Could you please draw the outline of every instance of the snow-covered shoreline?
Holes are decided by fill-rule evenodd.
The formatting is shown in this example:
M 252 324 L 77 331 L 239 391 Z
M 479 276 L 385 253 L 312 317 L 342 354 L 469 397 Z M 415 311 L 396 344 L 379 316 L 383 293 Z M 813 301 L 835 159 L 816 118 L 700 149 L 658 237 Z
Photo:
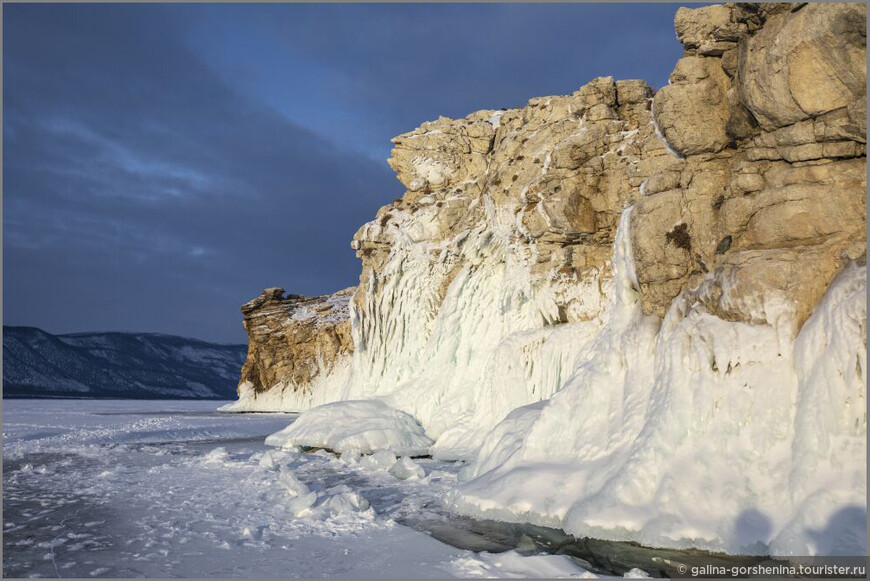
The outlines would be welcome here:
M 632 545 L 574 538 L 557 531 L 452 515 L 442 500 L 455 487 L 461 464 L 421 458 L 412 461 L 384 451 L 375 454 L 311 452 L 265 446 L 264 436 L 294 419 L 291 414 L 226 414 L 213 412 L 213 402 L 169 401 L 70 401 L 15 400 L 4 404 L 4 576 L 183 577 L 276 577 L 290 574 L 307 577 L 593 577 L 611 575 L 633 577 L 665 573 L 681 563 L 741 566 L 773 561 L 644 548 Z
M 595 576 L 566 556 L 511 552 L 499 554 L 455 548 L 398 521 L 409 517 L 447 524 L 435 500 L 444 490 L 455 485 L 457 466 L 429 459 L 401 465 L 410 471 L 403 473 L 358 456 L 337 457 L 325 452 L 305 454 L 265 447 L 264 437 L 293 419 L 284 414 L 229 415 L 214 412 L 214 402 L 191 401 L 9 400 L 4 401 L 4 576 L 89 577 L 326 577 L 407 578 L 486 576 L 507 577 Z

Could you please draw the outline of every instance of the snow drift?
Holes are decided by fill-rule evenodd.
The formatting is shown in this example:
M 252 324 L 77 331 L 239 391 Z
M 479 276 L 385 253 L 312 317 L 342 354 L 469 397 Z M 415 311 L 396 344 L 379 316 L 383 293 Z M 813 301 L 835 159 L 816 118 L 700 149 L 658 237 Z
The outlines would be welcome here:
M 279 448 L 306 447 L 316 447 L 329 449 L 341 453 L 354 451 L 358 454 L 369 454 L 382 450 L 386 450 L 405 455 L 426 455 L 433 442 L 425 434 L 419 423 L 410 414 L 391 408 L 378 400 L 365 401 L 344 401 L 323 405 L 305 412 L 293 423 L 283 430 L 268 437 L 265 443 Z

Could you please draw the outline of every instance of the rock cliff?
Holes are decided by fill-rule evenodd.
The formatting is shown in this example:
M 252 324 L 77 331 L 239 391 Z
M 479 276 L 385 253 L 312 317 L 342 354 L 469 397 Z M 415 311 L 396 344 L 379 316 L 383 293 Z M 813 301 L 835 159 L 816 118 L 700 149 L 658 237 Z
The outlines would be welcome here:
M 249 338 L 247 356 L 243 365 L 239 385 L 240 401 L 221 408 L 225 411 L 269 411 L 307 407 L 317 386 L 329 376 L 339 374 L 347 366 L 352 349 L 348 304 L 356 288 L 351 287 L 326 296 L 312 297 L 285 293 L 283 288 L 266 288 L 260 296 L 242 306 L 243 324 Z
M 673 546 L 696 546 L 729 551 L 811 554 L 824 551 L 811 532 L 833 521 L 836 509 L 865 503 L 866 243 L 866 7 L 862 4 L 726 4 L 676 12 L 675 27 L 684 51 L 666 86 L 654 93 L 643 81 L 597 78 L 571 95 L 535 98 L 519 109 L 476 112 L 463 119 L 439 118 L 395 139 L 390 165 L 408 191 L 357 232 L 352 243 L 363 265 L 339 343 L 287 341 L 287 330 L 298 326 L 278 295 L 256 299 L 271 323 L 254 327 L 245 313 L 251 340 L 242 400 L 277 385 L 309 394 L 291 401 L 298 408 L 336 399 L 378 398 L 417 417 L 435 443 L 434 454 L 472 460 L 452 503 L 459 511 L 561 526 L 572 533 Z M 340 354 L 342 364 L 324 380 L 331 354 Z
M 652 176 L 634 214 L 633 237 L 644 312 L 662 315 L 682 289 L 691 288 L 710 311 L 728 321 L 771 322 L 780 315 L 767 306 L 776 296 L 778 305 L 788 310 L 797 328 L 805 321 L 837 272 L 866 251 L 865 168 L 866 136 L 866 9 L 860 4 L 835 5 L 715 5 L 695 10 L 679 9 L 674 23 L 686 52 L 652 102 L 660 131 L 682 159 Z M 667 244 L 660 244 L 663 228 L 671 228 Z

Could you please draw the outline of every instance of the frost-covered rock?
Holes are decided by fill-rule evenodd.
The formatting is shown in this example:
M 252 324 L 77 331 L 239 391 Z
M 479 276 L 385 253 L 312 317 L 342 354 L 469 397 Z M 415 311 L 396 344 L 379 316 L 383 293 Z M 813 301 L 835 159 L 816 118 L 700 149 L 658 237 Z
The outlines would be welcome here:
M 328 404 L 306 411 L 293 423 L 285 429 L 268 437 L 265 444 L 281 448 L 298 446 L 325 448 L 340 453 L 371 454 L 380 451 L 409 455 L 427 455 L 432 441 L 425 433 L 422 427 L 412 416 L 376 400 L 362 401 L 345 401 Z M 396 456 L 391 456 L 389 466 L 396 462 Z
M 643 150 L 669 164 L 672 158 L 655 135 L 649 108 L 650 88 L 640 81 L 616 82 L 609 77 L 597 79 L 570 96 L 533 99 L 525 108 L 503 111 L 492 124 L 493 111 L 478 112 L 460 120 L 440 119 L 396 139 L 391 164 L 404 184 L 427 183 L 379 212 L 377 219 L 358 230 L 353 243 L 363 261 L 363 272 L 352 305 L 355 352 L 352 372 L 355 397 L 378 397 L 413 414 L 436 440 L 435 453 L 443 458 L 471 456 L 489 429 L 515 408 L 545 399 L 555 393 L 573 368 L 582 347 L 592 341 L 602 325 L 612 279 L 610 256 L 620 215 L 653 165 L 642 161 Z M 419 158 L 433 159 L 451 168 L 448 181 L 434 183 L 421 173 Z M 457 150 L 443 147 L 445 140 L 457 142 Z

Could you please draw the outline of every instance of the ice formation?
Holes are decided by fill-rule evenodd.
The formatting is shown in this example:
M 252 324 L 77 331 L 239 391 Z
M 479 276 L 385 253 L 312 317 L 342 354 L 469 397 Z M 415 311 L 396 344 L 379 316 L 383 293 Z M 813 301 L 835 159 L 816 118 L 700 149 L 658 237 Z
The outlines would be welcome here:
M 794 341 L 776 326 L 726 322 L 680 296 L 655 334 L 655 324 L 643 317 L 630 282 L 630 255 L 617 245 L 614 268 L 616 280 L 610 319 L 561 391 L 544 403 L 516 410 L 490 433 L 464 475 L 467 481 L 450 496 L 459 511 L 490 518 L 536 522 L 560 527 L 578 536 L 637 541 L 652 546 L 696 547 L 737 553 L 790 555 L 863 554 L 866 537 L 866 410 L 864 377 L 866 366 L 866 266 L 850 265 L 836 280 Z
M 316 407 L 271 441 L 370 452 L 386 448 L 401 454 L 424 453 L 429 443 L 416 422 L 382 402 L 408 411 L 424 423 L 438 450 L 474 452 L 461 486 L 448 497 L 454 509 L 477 516 L 558 526 L 578 536 L 637 541 L 652 546 L 698 547 L 738 553 L 821 554 L 858 547 L 867 534 L 861 517 L 866 485 L 864 470 L 866 422 L 864 395 L 866 266 L 852 264 L 838 277 L 795 339 L 787 318 L 760 325 L 725 321 L 707 312 L 688 292 L 678 297 L 662 322 L 641 312 L 629 233 L 631 210 L 622 213 L 615 241 L 611 280 L 606 283 L 608 303 L 594 320 L 526 330 L 540 314 L 540 302 L 515 300 L 518 262 L 494 269 L 459 274 L 450 286 L 425 348 L 407 349 L 421 357 L 399 369 L 378 368 L 378 374 L 393 374 L 400 388 L 382 395 L 375 390 L 360 390 L 356 395 L 383 398 Z M 368 365 L 402 362 L 402 348 L 419 335 L 411 333 L 380 347 Z M 364 417 L 386 415 L 404 418 L 389 434 L 371 429 Z M 424 292 L 411 270 L 391 279 L 408 285 L 380 297 Z M 419 310 L 410 308 L 399 317 L 389 309 L 385 316 L 412 323 Z M 497 308 L 506 304 L 518 305 L 518 312 Z M 432 373 L 401 380 L 425 368 Z M 840 549 L 831 545 L 830 538 L 840 539 Z
M 277 384 L 267 391 L 257 392 L 251 382 L 243 381 L 238 387 L 239 399 L 218 407 L 219 411 L 232 412 L 261 412 L 284 411 L 294 412 L 304 410 L 325 404 L 343 400 L 353 397 L 350 387 L 350 357 L 344 357 L 333 366 L 329 375 L 321 375 L 304 389 L 298 389 L 292 384 Z M 314 364 L 320 367 L 327 367 L 319 361 Z
M 462 457 L 470 455 L 486 432 L 512 409 L 553 395 L 572 368 L 578 347 L 594 333 L 596 323 L 575 323 L 543 331 L 546 320 L 557 316 L 552 287 L 532 284 L 529 274 L 529 258 L 512 252 L 508 231 L 492 234 L 483 230 L 463 235 L 468 241 L 461 247 L 469 263 L 455 274 L 438 309 L 432 306 L 436 289 L 444 283 L 449 269 L 434 273 L 427 255 L 414 260 L 417 244 L 409 249 L 397 248 L 387 265 L 386 287 L 366 294 L 372 301 L 355 313 L 357 348 L 353 362 L 354 397 L 379 397 L 388 403 L 417 417 L 436 442 L 435 453 L 442 457 Z M 509 219 L 490 205 L 492 224 Z
M 352 400 L 332 403 L 314 408 L 301 415 L 297 420 L 285 429 L 268 437 L 265 443 L 281 448 L 312 447 L 325 448 L 341 453 L 353 451 L 364 454 L 380 451 L 391 451 L 398 454 L 415 455 L 427 455 L 433 441 L 426 436 L 420 424 L 409 414 L 392 408 L 377 400 L 361 401 Z

